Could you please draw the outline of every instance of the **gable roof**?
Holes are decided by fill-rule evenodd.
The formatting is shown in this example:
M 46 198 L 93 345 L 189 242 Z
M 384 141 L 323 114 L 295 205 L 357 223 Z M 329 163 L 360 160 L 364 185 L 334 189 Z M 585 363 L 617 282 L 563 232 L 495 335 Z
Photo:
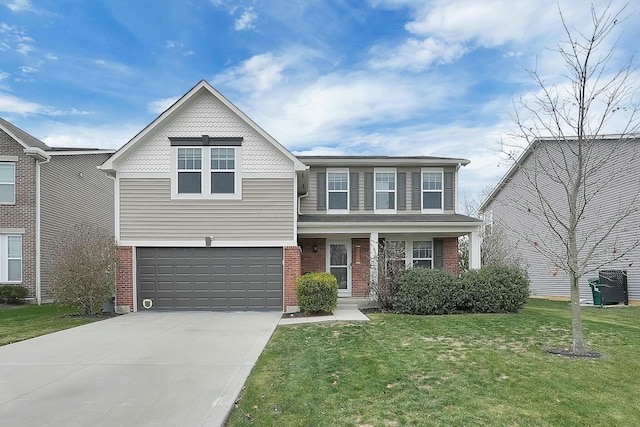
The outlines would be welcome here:
M 21 145 L 24 149 L 31 148 L 38 148 L 45 151 L 51 149 L 46 144 L 16 126 L 5 120 L 0 117 L 0 128 Z
M 517 172 L 528 158 L 540 144 L 547 142 L 572 141 L 576 141 L 578 137 L 566 137 L 561 139 L 551 137 L 537 138 L 531 142 L 527 148 L 523 151 L 516 161 L 484 200 L 477 211 L 481 213 L 487 209 L 489 205 Z M 593 142 L 620 141 L 624 139 L 631 140 L 640 140 L 640 134 L 633 134 L 623 135 L 610 134 L 610 135 L 586 136 L 585 140 Z
M 301 171 L 306 170 L 306 166 L 282 145 L 260 127 L 244 113 L 215 89 L 206 80 L 202 80 L 191 89 L 123 146 L 112 156 L 101 165 L 100 169 L 107 171 L 115 171 L 113 163 L 116 161 L 135 146 L 161 124 L 164 120 L 178 112 L 191 98 L 202 92 L 207 92 L 213 96 L 242 120 L 261 136 L 275 147 L 280 152 L 293 162 L 295 171 Z

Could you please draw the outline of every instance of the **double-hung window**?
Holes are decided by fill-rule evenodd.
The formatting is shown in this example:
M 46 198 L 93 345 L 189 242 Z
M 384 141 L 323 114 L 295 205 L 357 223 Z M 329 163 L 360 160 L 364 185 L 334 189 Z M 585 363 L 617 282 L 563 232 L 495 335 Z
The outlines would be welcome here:
M 202 191 L 202 148 L 198 147 L 180 147 L 177 149 L 178 163 L 177 167 L 178 173 L 178 194 L 200 194 Z
M 233 194 L 235 191 L 235 148 L 231 147 L 211 147 L 211 194 Z
M 427 213 L 441 213 L 443 210 L 443 171 L 440 169 L 422 169 L 422 212 Z
M 9 283 L 20 283 L 22 280 L 22 235 L 0 235 L 0 282 Z
M 433 248 L 432 241 L 413 241 L 412 255 L 412 259 L 413 267 L 421 267 L 429 269 L 433 268 L 432 267 L 433 255 Z
M 375 212 L 395 212 L 396 208 L 396 173 L 395 169 L 375 169 Z
M 0 204 L 15 204 L 15 162 L 0 162 Z
M 327 204 L 329 212 L 333 212 L 348 213 L 348 200 L 349 178 L 349 174 L 347 170 L 327 170 Z

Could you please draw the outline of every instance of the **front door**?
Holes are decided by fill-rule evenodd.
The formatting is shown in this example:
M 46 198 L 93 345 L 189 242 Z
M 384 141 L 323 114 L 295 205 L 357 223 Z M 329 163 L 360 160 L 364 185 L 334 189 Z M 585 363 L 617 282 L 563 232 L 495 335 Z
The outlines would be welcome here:
M 336 277 L 338 284 L 338 292 L 339 296 L 351 296 L 350 257 L 350 245 L 345 242 L 330 242 L 328 245 L 328 260 L 329 272 Z

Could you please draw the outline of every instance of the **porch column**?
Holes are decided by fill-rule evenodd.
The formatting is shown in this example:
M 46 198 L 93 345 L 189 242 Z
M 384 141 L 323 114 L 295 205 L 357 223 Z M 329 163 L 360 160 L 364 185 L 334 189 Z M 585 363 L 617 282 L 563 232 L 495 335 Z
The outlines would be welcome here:
M 480 236 L 479 231 L 475 230 L 468 234 L 469 242 L 469 269 L 477 269 L 481 268 L 480 243 Z
M 378 267 L 377 263 L 378 259 L 378 241 L 379 237 L 378 232 L 370 232 L 370 245 L 369 243 L 370 250 L 370 256 L 369 254 L 370 262 L 370 278 L 372 284 L 377 284 L 378 276 Z

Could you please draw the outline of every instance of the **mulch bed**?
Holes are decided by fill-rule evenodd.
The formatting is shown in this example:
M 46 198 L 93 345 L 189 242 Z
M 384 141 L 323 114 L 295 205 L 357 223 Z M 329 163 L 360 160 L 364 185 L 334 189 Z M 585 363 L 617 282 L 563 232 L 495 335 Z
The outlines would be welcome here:
M 324 312 L 310 313 L 296 312 L 294 313 L 284 313 L 282 316 L 283 319 L 291 318 L 312 317 L 318 317 L 330 315 L 334 314 L 331 312 Z
M 577 352 L 579 353 L 574 352 L 569 349 L 545 348 L 544 350 L 548 353 L 570 358 L 589 358 L 593 359 L 602 357 L 601 353 L 593 352 Z
M 66 314 L 61 317 L 65 318 L 82 318 L 102 320 L 114 317 L 120 316 L 120 314 L 113 312 L 100 312 L 102 313 L 97 313 L 93 315 L 86 314 L 82 313 L 78 313 Z

